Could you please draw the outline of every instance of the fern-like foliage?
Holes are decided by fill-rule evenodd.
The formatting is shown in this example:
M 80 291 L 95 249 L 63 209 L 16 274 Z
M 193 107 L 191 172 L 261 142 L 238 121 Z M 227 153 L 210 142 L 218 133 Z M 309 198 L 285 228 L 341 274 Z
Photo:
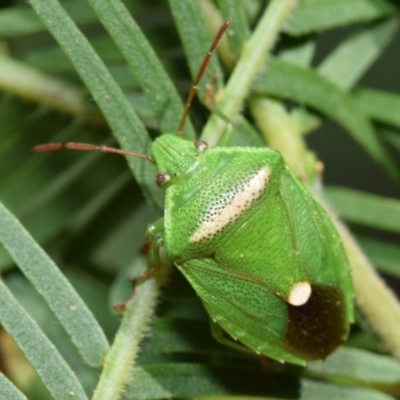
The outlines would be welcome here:
M 392 193 L 398 193 L 400 137 L 400 94 L 358 84 L 398 35 L 398 4 L 389 0 L 247 0 L 155 0 L 30 0 L 29 4 L 15 0 L 0 3 L 0 268 L 3 278 L 0 284 L 0 399 L 159 399 L 177 397 L 256 396 L 271 399 L 336 399 L 381 400 L 400 398 L 400 304 L 371 266 L 398 280 L 400 273 L 400 200 L 352 187 L 322 186 L 316 171 L 317 159 L 305 143 L 324 133 L 327 119 L 338 124 L 377 169 L 372 172 L 353 164 L 358 173 L 386 179 Z M 188 139 L 198 136 L 215 145 L 229 121 L 234 127 L 233 145 L 276 147 L 317 198 L 351 227 L 351 232 L 337 221 L 351 265 L 358 309 L 350 340 L 321 363 L 311 363 L 304 368 L 283 365 L 219 345 L 211 336 L 207 314 L 188 283 L 166 263 L 164 270 L 138 285 L 122 317 L 111 308 L 131 295 L 129 279 L 142 273 L 147 267 L 140 253 L 147 224 L 161 216 L 164 193 L 154 184 L 155 166 L 142 160 L 95 153 L 54 152 L 35 154 L 30 149 L 38 143 L 74 141 L 116 145 L 128 150 L 148 155 L 152 139 L 162 132 L 176 132 L 183 107 L 183 101 L 214 33 L 227 17 L 232 17 L 231 27 L 213 58 L 200 88 L 183 133 Z M 331 150 L 329 170 L 341 169 L 343 148 Z M 323 47 L 326 33 L 336 38 L 335 48 Z M 211 96 L 211 113 L 202 105 Z

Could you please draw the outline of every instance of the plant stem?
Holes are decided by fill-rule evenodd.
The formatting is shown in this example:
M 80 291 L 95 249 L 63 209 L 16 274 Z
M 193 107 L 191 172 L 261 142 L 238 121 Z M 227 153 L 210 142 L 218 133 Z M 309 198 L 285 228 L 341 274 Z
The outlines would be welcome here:
M 249 104 L 250 110 L 266 141 L 271 148 L 278 149 L 297 177 L 303 182 L 307 182 L 309 177 L 306 170 L 306 162 L 307 150 L 301 134 L 292 118 L 288 114 L 281 102 L 266 98 L 251 98 Z
M 296 4 L 296 0 L 272 0 L 260 20 L 254 32 L 249 40 L 244 46 L 241 56 L 217 105 L 218 110 L 224 114 L 229 119 L 233 121 L 238 113 L 249 91 L 251 83 L 256 75 L 262 67 L 269 52 L 273 46 L 281 28 L 285 21 Z M 225 128 L 226 122 L 222 120 L 215 114 L 210 118 L 203 131 L 202 138 L 211 146 L 215 145 Z
M 93 400 L 116 400 L 120 398 L 129 380 L 133 365 L 139 349 L 139 345 L 146 333 L 149 321 L 153 313 L 161 285 L 165 280 L 170 270 L 170 264 L 163 263 L 163 267 L 155 274 L 150 278 L 139 284 L 135 289 L 135 295 L 131 302 L 129 301 L 122 320 L 120 328 L 112 346 L 105 359 L 103 371 L 93 397 Z M 146 264 L 144 259 L 138 259 L 136 262 L 140 263 L 143 273 L 146 269 Z
M 350 263 L 356 299 L 356 303 L 368 320 L 375 332 L 379 335 L 385 346 L 396 358 L 400 359 L 400 305 L 396 297 L 377 273 L 370 262 L 364 254 L 347 228 L 344 224 L 332 215 L 332 211 L 325 207 L 331 213 L 331 217 L 339 233 L 342 238 L 344 247 Z

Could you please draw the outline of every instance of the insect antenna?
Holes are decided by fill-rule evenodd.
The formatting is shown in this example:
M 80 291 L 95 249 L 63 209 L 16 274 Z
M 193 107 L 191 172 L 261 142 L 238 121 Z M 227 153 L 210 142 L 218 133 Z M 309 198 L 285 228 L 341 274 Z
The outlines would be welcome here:
M 96 151 L 127 156 L 144 159 L 154 163 L 154 161 L 151 156 L 102 145 L 97 145 L 88 143 L 72 142 L 67 143 L 54 143 L 40 144 L 33 147 L 33 151 L 38 152 L 56 151 L 63 149 L 83 151 Z M 178 128 L 178 136 L 182 136 L 184 126 L 193 98 L 197 91 L 198 85 L 207 67 L 213 52 L 218 45 L 223 35 L 232 21 L 228 18 L 224 23 L 219 30 L 202 62 L 189 93 L 181 119 Z
M 41 152 L 54 151 L 63 149 L 83 151 L 99 151 L 105 153 L 115 154 L 127 156 L 144 159 L 154 163 L 153 159 L 150 156 L 134 152 L 124 150 L 117 148 L 111 147 L 104 145 L 98 145 L 87 143 L 69 142 L 64 144 L 62 143 L 54 143 L 40 144 L 33 147 L 33 151 L 37 152 Z
M 183 128 L 186 120 L 194 97 L 197 91 L 199 82 L 200 82 L 210 60 L 212 54 L 218 45 L 222 37 L 231 23 L 231 19 L 229 17 L 220 28 L 213 41 L 208 51 L 204 57 L 196 76 L 192 85 L 186 101 L 185 107 L 179 124 L 178 129 L 177 135 L 181 137 L 183 134 Z

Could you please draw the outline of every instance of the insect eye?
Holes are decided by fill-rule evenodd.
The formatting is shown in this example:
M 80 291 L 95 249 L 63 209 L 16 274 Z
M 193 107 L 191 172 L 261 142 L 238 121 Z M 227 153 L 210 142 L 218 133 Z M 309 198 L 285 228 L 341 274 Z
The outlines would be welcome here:
M 159 187 L 163 186 L 164 184 L 170 180 L 170 175 L 164 172 L 158 172 L 155 179 L 156 183 Z
M 194 143 L 195 148 L 200 152 L 204 152 L 208 147 L 208 145 L 205 141 L 199 140 L 195 140 Z

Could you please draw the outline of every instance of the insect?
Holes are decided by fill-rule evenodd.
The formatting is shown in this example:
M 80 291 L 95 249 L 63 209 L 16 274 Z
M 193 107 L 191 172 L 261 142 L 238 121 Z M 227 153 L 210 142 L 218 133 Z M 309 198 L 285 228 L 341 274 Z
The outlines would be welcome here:
M 323 359 L 346 339 L 353 316 L 353 293 L 348 264 L 340 239 L 327 214 L 294 175 L 278 152 L 268 148 L 222 147 L 210 148 L 201 140 L 191 141 L 184 139 L 181 134 L 191 101 L 211 55 L 229 24 L 229 19 L 221 28 L 204 60 L 193 85 L 179 127 L 178 134 L 163 134 L 154 141 L 151 150 L 151 158 L 103 146 L 75 143 L 65 145 L 51 144 L 36 146 L 37 151 L 54 150 L 63 147 L 81 150 L 97 150 L 131 155 L 149 159 L 157 165 L 156 183 L 166 190 L 165 210 L 164 217 L 149 226 L 146 236 L 151 244 L 150 257 L 157 260 L 161 248 L 188 280 L 201 299 L 211 318 L 216 338 L 237 348 L 243 344 L 257 353 L 266 355 L 278 361 L 304 365 L 307 360 Z M 228 332 L 232 339 L 225 338 L 220 331 Z

